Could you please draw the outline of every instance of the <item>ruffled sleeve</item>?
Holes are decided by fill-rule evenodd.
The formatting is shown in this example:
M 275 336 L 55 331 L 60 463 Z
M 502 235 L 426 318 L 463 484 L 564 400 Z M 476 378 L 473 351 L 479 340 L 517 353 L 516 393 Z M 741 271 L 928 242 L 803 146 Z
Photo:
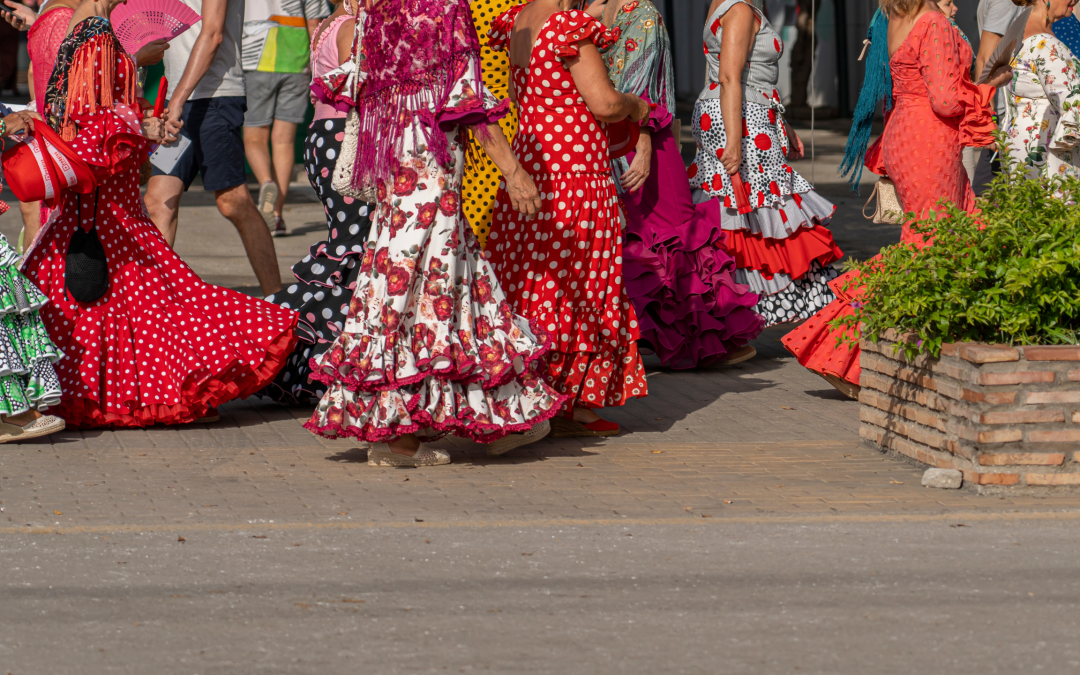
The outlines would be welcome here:
M 510 38 L 514 24 L 520 12 L 527 6 L 523 4 L 511 8 L 493 20 L 487 35 L 488 39 L 487 47 L 495 51 L 505 51 L 508 47 Z
M 1037 43 L 1036 50 L 1041 51 L 1040 58 L 1032 58 L 1032 62 L 1039 71 L 1036 75 L 1037 80 L 1042 87 L 1050 104 L 1049 119 L 1053 129 L 1047 146 L 1052 150 L 1066 150 L 1080 146 L 1080 74 L 1077 69 L 1077 62 L 1064 44 L 1052 38 Z
M 920 31 L 921 35 L 916 35 L 920 72 L 927 90 L 932 109 L 940 116 L 946 118 L 957 117 L 963 114 L 965 106 L 965 98 L 963 82 L 964 69 L 962 65 L 959 43 L 963 40 L 944 16 L 930 13 L 916 25 L 913 33 Z
M 111 109 L 98 111 L 94 113 L 75 113 L 70 118 L 79 125 L 80 132 L 70 143 L 80 158 L 89 165 L 99 180 L 106 176 L 137 168 L 145 162 L 150 144 L 142 134 L 140 118 L 134 109 L 125 104 L 117 104 Z
M 444 131 L 450 131 L 457 125 L 472 126 L 483 125 L 496 122 L 507 115 L 510 110 L 510 100 L 497 98 L 485 85 L 482 78 L 480 63 L 478 56 L 472 56 L 465 64 L 444 106 L 437 116 L 438 126 Z
M 590 39 L 601 51 L 609 48 L 613 43 L 615 38 L 602 26 L 604 25 L 581 10 L 567 10 L 553 15 L 550 21 L 548 30 L 554 29 L 558 32 L 554 39 L 553 51 L 556 57 L 563 61 L 578 57 L 580 52 L 579 42 Z
M 975 85 L 969 79 L 965 78 L 965 113 L 959 124 L 961 146 L 980 148 L 995 144 L 994 133 L 998 128 L 994 118 L 993 101 L 997 89 L 985 84 Z

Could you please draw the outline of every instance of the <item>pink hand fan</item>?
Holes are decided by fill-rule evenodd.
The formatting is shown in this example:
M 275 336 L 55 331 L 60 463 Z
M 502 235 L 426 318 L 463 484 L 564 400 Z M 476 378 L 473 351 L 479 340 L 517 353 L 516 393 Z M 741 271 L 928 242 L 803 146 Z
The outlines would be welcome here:
M 185 4 L 179 0 L 129 0 L 125 4 L 117 5 L 110 16 L 116 35 L 127 52 L 133 55 L 141 48 L 150 42 L 159 39 L 171 40 L 185 31 L 192 25 L 201 20 L 201 16 Z

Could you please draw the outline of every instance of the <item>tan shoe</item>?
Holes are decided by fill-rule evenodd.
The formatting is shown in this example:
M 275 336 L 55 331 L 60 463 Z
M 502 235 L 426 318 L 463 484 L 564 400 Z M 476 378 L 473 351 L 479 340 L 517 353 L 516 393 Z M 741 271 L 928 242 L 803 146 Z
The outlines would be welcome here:
M 487 456 L 500 456 L 510 451 L 538 441 L 549 435 L 551 431 L 551 423 L 545 420 L 522 433 L 509 434 L 487 445 Z
M 387 443 L 372 443 L 368 452 L 368 462 L 369 466 L 392 467 L 415 467 L 445 465 L 451 463 L 451 459 L 446 450 L 427 448 L 422 445 L 412 457 L 393 452 Z
M 65 421 L 57 416 L 43 416 L 24 426 L 20 426 L 0 421 L 0 443 L 19 441 L 45 436 L 64 430 L 65 426 Z
M 729 366 L 744 362 L 753 358 L 757 355 L 756 349 L 750 345 L 745 345 L 745 346 L 735 351 L 726 359 L 718 363 L 717 366 Z

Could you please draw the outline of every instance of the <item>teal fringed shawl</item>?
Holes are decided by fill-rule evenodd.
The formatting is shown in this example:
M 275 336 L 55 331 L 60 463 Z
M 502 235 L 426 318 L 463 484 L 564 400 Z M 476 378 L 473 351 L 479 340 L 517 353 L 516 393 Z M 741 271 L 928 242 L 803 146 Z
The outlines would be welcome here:
M 843 160 L 838 170 L 839 174 L 847 178 L 852 190 L 858 191 L 866 151 L 872 131 L 873 119 L 878 103 L 884 99 L 886 112 L 892 108 L 892 84 L 889 62 L 887 34 L 888 24 L 888 17 L 878 9 L 873 18 L 867 38 L 870 42 L 865 68 L 864 80 L 853 116 L 852 126 L 847 141 Z

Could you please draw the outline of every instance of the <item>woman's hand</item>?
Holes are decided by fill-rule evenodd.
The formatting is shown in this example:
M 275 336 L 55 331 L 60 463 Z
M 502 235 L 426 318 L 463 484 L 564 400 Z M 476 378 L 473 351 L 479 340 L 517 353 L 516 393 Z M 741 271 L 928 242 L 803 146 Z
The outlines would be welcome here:
M 511 201 L 512 208 L 521 213 L 531 216 L 537 214 L 541 207 L 541 200 L 539 192 L 532 178 L 518 165 L 510 173 L 503 175 L 507 193 Z
M 637 191 L 641 188 L 650 175 L 652 154 L 651 135 L 647 130 L 642 130 L 637 144 L 635 148 L 635 156 L 627 172 L 623 174 L 621 181 L 622 187 L 629 192 Z
M 741 164 L 741 143 L 738 142 L 725 148 L 722 156 L 720 159 L 722 165 L 729 175 L 733 175 L 738 172 Z
M 1004 67 L 990 75 L 984 83 L 995 88 L 999 88 L 1005 85 L 1011 81 L 1013 74 L 1012 68 Z
M 158 118 L 145 118 L 141 121 L 143 134 L 146 138 L 156 143 L 162 143 L 165 137 L 165 130 L 164 121 Z
M 805 156 L 805 150 L 804 145 L 801 139 L 793 129 L 788 128 L 787 131 L 790 146 L 787 153 L 786 158 L 789 163 L 801 159 Z
M 5 130 L 4 135 L 8 137 L 12 137 L 33 131 L 34 120 L 42 120 L 41 116 L 35 113 L 24 111 L 20 111 L 7 116 L 3 118 Z
M 15 28 L 20 31 L 26 31 L 32 26 L 38 16 L 39 15 L 27 6 L 8 0 L 3 0 L 3 5 L 6 5 L 9 9 L 0 8 L 0 16 L 3 16 L 4 20 Z
M 138 50 L 134 56 L 138 67 L 144 67 L 160 63 L 163 59 L 165 50 L 169 49 L 169 45 L 167 41 L 162 39 L 149 42 Z
M 600 20 L 609 0 L 594 0 L 585 11 L 587 14 L 595 19 Z
M 634 122 L 639 122 L 645 119 L 647 119 L 651 111 L 650 104 L 640 97 L 634 96 L 636 100 L 634 109 L 629 118 Z

